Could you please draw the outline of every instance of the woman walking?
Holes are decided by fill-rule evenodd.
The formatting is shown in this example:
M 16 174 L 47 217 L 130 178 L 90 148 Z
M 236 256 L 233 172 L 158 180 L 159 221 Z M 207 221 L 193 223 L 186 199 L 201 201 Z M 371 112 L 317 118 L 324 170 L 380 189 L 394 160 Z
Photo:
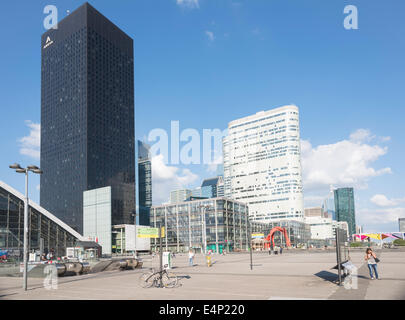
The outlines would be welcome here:
M 374 280 L 376 277 L 376 279 L 380 279 L 379 278 L 377 270 L 377 261 L 379 261 L 371 248 L 368 248 L 366 251 L 365 261 L 366 260 L 368 264 L 368 267 L 371 279 Z M 374 271 L 375 277 L 374 279 L 373 273 L 373 269 Z
M 193 262 L 194 257 L 194 253 L 192 249 L 190 249 L 189 252 L 189 266 L 193 266 L 194 264 L 194 260 Z

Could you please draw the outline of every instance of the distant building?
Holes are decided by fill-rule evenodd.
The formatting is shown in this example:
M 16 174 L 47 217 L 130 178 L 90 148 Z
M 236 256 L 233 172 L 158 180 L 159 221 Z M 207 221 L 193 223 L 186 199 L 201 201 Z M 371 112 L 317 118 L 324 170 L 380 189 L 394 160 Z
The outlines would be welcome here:
M 348 238 L 350 236 L 349 231 L 349 227 L 347 222 L 345 221 L 337 222 L 339 221 L 332 220 L 333 236 L 334 238 L 336 235 L 336 229 L 339 228 L 344 230 L 345 232 L 346 230 L 346 237 Z
M 222 176 L 223 179 L 224 177 L 224 166 L 223 164 L 219 164 L 217 165 L 216 174 L 218 176 Z
M 405 232 L 405 218 L 400 218 L 398 219 L 399 225 L 399 232 Z
M 182 189 L 178 190 L 175 190 L 170 192 L 170 203 L 172 204 L 186 201 L 191 195 L 192 197 L 192 190 L 188 189 Z
M 138 165 L 138 208 L 139 216 L 137 224 L 142 225 L 150 225 L 150 209 L 152 205 L 152 166 L 150 150 L 150 146 L 138 140 L 138 155 L 137 159 Z
M 200 198 L 204 197 L 202 195 L 202 188 L 200 187 L 198 187 L 192 190 L 191 191 L 191 198 Z
M 325 217 L 331 218 L 332 220 L 336 220 L 335 206 L 334 195 L 334 190 L 333 186 L 330 186 L 330 191 L 322 203 L 322 208 L 324 216 Z
M 192 197 L 203 198 L 210 198 L 223 197 L 224 195 L 224 181 L 222 176 L 219 176 L 215 177 L 203 180 L 202 185 L 192 190 Z
M 311 239 L 322 239 L 320 240 L 332 239 L 334 236 L 333 227 L 333 223 L 331 218 L 326 218 L 320 215 L 315 215 L 311 216 L 306 216 L 305 221 L 306 223 L 310 225 L 311 233 Z
M 324 217 L 323 209 L 320 207 L 315 207 L 311 208 L 305 208 L 305 217 Z
M 334 191 L 334 197 L 335 207 L 336 221 L 340 222 L 345 221 L 347 222 L 349 235 L 356 234 L 355 212 L 355 208 L 354 193 L 353 188 L 339 188 Z
M 223 196 L 223 180 L 224 179 L 220 176 L 204 180 L 201 186 L 201 190 L 202 194 L 203 197 L 212 198 Z M 222 194 L 218 196 L 218 186 L 222 186 L 222 189 L 219 190 Z
M 277 221 L 284 219 L 302 220 L 304 216 L 300 151 L 300 138 L 299 115 L 298 107 L 291 105 L 266 111 L 262 111 L 250 116 L 232 121 L 228 124 L 228 134 L 223 140 L 224 177 L 225 183 L 225 197 L 248 203 L 250 218 L 255 221 L 265 222 Z

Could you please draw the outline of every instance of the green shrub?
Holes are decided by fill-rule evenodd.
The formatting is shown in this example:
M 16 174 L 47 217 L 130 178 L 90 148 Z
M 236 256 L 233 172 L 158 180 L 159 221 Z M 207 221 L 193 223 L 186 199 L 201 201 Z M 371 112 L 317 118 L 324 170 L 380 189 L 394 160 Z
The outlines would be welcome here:
M 350 247 L 361 247 L 366 246 L 369 244 L 365 244 L 361 242 L 351 242 L 350 245 Z
M 393 244 L 397 246 L 405 246 L 405 240 L 401 239 L 397 239 L 393 241 Z

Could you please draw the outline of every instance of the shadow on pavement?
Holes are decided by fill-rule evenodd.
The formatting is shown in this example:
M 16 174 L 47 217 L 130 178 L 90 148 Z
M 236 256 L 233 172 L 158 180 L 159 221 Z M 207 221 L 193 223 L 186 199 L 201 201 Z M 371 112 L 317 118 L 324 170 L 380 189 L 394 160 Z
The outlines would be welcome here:
M 327 271 L 321 271 L 317 273 L 314 275 L 326 281 L 335 282 L 337 280 L 338 276 L 334 273 Z

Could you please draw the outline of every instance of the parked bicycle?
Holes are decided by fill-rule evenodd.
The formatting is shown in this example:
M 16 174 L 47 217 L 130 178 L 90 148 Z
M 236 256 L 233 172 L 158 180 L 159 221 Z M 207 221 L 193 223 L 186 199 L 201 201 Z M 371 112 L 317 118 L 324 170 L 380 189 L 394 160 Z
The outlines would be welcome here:
M 160 288 L 162 283 L 162 287 L 169 288 L 173 288 L 177 286 L 178 280 L 177 276 L 175 274 L 167 272 L 166 268 L 169 265 L 165 265 L 162 271 L 154 271 L 153 268 L 150 272 L 144 273 L 142 274 L 140 278 L 140 283 L 141 287 L 145 288 L 156 287 Z

